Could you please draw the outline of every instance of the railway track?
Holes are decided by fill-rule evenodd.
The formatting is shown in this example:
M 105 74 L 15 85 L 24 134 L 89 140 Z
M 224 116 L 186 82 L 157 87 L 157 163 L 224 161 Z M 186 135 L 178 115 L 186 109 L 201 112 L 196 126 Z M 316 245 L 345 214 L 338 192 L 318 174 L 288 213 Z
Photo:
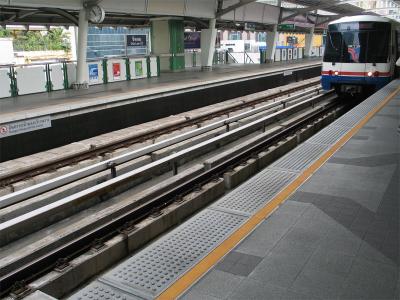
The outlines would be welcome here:
M 96 166 L 91 166 L 12 194 L 0 198 L 0 202 L 5 207 L 26 201 L 37 196 L 105 170 L 110 170 L 112 176 L 106 181 L 59 199 L 53 202 L 34 207 L 29 211 L 13 217 L 0 224 L 0 246 L 5 246 L 6 254 L 0 257 L 0 276 L 1 296 L 12 291 L 17 298 L 29 292 L 29 287 L 24 283 L 30 282 L 55 268 L 61 271 L 69 266 L 68 262 L 95 247 L 102 248 L 105 242 L 122 233 L 134 231 L 136 224 L 149 217 L 156 217 L 172 203 L 180 203 L 184 196 L 213 180 L 218 180 L 227 171 L 275 144 L 317 119 L 342 107 L 332 93 L 320 94 L 318 89 L 312 89 L 291 96 L 286 99 L 267 104 L 239 114 L 149 146 L 100 163 Z M 173 184 L 167 185 L 157 191 L 150 192 L 138 201 L 124 201 L 122 197 L 108 207 L 104 204 L 131 188 L 128 183 L 147 174 L 155 174 L 164 166 L 170 166 L 174 175 L 178 176 L 191 168 L 184 169 L 184 163 L 201 157 L 203 161 L 205 153 L 214 152 L 211 157 L 226 145 L 225 150 L 236 148 L 228 146 L 237 139 L 246 145 L 203 168 L 199 168 L 189 176 L 184 176 Z M 225 132 L 216 136 L 175 152 L 124 174 L 118 175 L 112 167 L 159 149 L 173 146 L 217 128 L 224 128 Z M 103 205 L 101 214 L 93 220 L 83 220 L 78 217 L 68 223 L 62 224 L 63 220 L 83 213 L 87 207 L 76 208 L 86 201 L 90 206 Z M 29 246 L 29 250 L 21 248 L 21 240 L 33 238 L 33 242 Z M 240 126 L 234 126 L 241 120 L 247 120 L 251 118 L 251 122 L 245 122 Z M 39 231 L 52 232 L 41 239 Z M 62 233 L 56 228 L 67 224 L 69 228 L 63 228 Z M 251 140 L 245 138 L 253 133 Z M 280 126 L 273 125 L 280 120 Z M 102 201 L 91 201 L 99 198 Z M 53 231 L 47 230 L 53 226 Z
M 0 174 L 0 187 L 5 187 L 17 182 L 25 180 L 44 173 L 53 172 L 66 166 L 73 165 L 85 160 L 100 156 L 104 156 L 109 153 L 119 149 L 128 147 L 134 144 L 149 140 L 154 140 L 161 136 L 177 130 L 200 124 L 205 121 L 235 112 L 246 108 L 253 107 L 258 104 L 300 91 L 312 87 L 318 87 L 320 79 L 309 80 L 304 84 L 280 91 L 267 96 L 256 97 L 248 101 L 244 101 L 240 103 L 224 109 L 220 109 L 210 114 L 190 118 L 173 125 L 167 126 L 161 129 L 156 129 L 145 134 L 135 135 L 131 137 L 101 145 L 96 145 L 67 157 L 63 157 L 59 159 L 53 159 L 38 165 L 28 166 L 24 168 L 19 168 L 13 172 L 9 172 L 3 175 Z M 262 93 L 256 93 L 262 95 Z

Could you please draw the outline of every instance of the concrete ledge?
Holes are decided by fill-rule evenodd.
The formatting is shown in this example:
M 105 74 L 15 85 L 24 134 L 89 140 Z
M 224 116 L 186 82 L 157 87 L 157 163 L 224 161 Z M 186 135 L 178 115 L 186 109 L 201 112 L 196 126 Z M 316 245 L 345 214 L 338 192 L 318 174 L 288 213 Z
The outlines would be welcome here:
M 181 201 L 176 202 L 162 210 L 161 215 L 154 218 L 150 217 L 137 224 L 131 231 L 127 231 L 106 242 L 104 246 L 98 250 L 92 250 L 70 262 L 70 266 L 62 272 L 53 271 L 32 283 L 30 286 L 35 289 L 39 289 L 54 297 L 60 298 L 66 295 L 74 289 L 97 274 L 107 269 L 117 262 L 138 249 L 162 233 L 181 222 L 186 218 L 223 194 L 225 190 L 223 179 L 220 178 L 215 181 L 210 182 L 201 187 L 201 190 L 189 193 Z

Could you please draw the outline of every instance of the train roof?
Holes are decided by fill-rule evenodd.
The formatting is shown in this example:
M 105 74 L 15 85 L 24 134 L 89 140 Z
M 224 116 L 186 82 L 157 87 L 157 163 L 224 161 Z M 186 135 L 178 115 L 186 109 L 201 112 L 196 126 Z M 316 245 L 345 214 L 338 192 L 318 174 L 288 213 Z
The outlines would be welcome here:
M 393 21 L 385 17 L 369 15 L 361 15 L 357 16 L 353 16 L 343 17 L 328 24 L 336 24 L 340 23 L 368 21 L 371 22 L 387 22 L 392 23 Z

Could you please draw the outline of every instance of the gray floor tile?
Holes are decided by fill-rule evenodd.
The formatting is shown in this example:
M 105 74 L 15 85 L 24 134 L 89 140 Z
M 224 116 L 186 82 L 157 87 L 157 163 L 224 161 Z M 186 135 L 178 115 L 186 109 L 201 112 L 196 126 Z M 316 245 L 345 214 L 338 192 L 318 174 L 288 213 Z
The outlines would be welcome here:
M 283 260 L 279 257 L 273 255 L 265 258 L 249 276 L 249 278 L 253 279 L 266 284 L 271 284 L 285 288 L 289 287 L 294 281 L 304 265 L 298 264 L 290 264 Z
M 273 259 L 284 263 L 303 266 L 311 256 L 316 249 L 305 243 L 293 243 L 287 239 L 283 239 L 278 242 L 276 246 L 272 249 L 268 256 L 273 258 Z
M 336 251 L 321 247 L 315 251 L 308 261 L 304 267 L 305 270 L 309 269 L 319 271 L 325 271 L 333 274 L 340 275 L 344 276 L 350 272 L 351 267 L 354 260 L 354 256 L 348 255 L 340 251 Z
M 246 277 L 228 298 L 229 299 L 242 299 L 240 300 L 247 299 L 255 299 L 253 300 L 260 299 L 281 299 L 286 291 L 285 289 L 272 285 L 260 282 L 247 278 Z
M 398 293 L 396 296 L 396 289 L 388 289 L 385 287 L 373 284 L 367 285 L 356 283 L 352 283 L 345 286 L 339 295 L 339 299 L 347 299 L 362 300 L 366 299 L 377 300 L 399 300 Z
M 298 276 L 293 284 L 290 288 L 290 290 L 301 294 L 308 294 L 328 299 L 333 299 L 337 297 L 342 289 L 345 281 L 345 277 L 337 275 L 324 271 L 319 271 L 308 269 L 304 269 Z
M 353 285 L 366 287 L 371 286 L 381 289 L 394 290 L 399 279 L 398 268 L 397 266 L 380 263 L 365 259 L 361 258 L 357 258 L 354 262 L 351 269 L 349 274 L 346 280 L 347 286 Z
M 262 258 L 257 256 L 241 253 L 236 251 L 232 251 L 225 257 L 223 261 L 222 261 L 216 265 L 215 269 L 218 270 L 241 276 L 247 276 L 255 269 L 257 265 L 261 262 Z M 230 258 L 232 256 L 235 258 Z
M 396 258 L 392 256 L 395 253 L 392 253 L 390 248 L 390 246 L 388 250 L 391 251 L 387 253 L 385 250 L 380 250 L 383 245 L 376 245 L 363 241 L 360 248 L 358 255 L 361 258 L 372 261 L 391 265 L 396 265 L 397 263 Z M 395 247 L 395 245 L 392 246 Z
M 308 228 L 293 226 L 295 227 L 291 228 L 283 238 L 285 240 L 286 240 L 291 243 L 300 244 L 305 244 L 307 247 L 316 248 L 325 235 L 325 232 L 319 232 L 316 230 Z
M 220 300 L 221 298 L 214 297 L 209 295 L 200 293 L 193 290 L 190 290 L 178 299 L 183 300 Z
M 205 295 L 207 295 L 218 298 L 226 299 L 232 291 L 233 288 L 237 286 L 242 281 L 244 277 L 239 276 L 227 273 L 222 271 L 216 270 L 212 270 L 203 277 L 203 278 L 192 287 L 191 291 Z
M 237 251 L 248 254 L 263 257 L 265 257 L 268 253 L 276 244 L 289 230 L 297 220 L 297 218 L 295 219 L 287 218 L 288 214 L 273 214 L 260 224 L 245 240 L 240 243 L 236 249 Z

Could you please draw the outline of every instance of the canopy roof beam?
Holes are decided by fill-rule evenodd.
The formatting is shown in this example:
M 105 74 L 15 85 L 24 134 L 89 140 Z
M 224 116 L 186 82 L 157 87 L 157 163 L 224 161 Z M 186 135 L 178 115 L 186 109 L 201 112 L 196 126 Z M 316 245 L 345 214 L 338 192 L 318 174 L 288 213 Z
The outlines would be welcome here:
M 255 0 L 240 0 L 239 2 L 224 9 L 216 13 L 216 18 L 218 18 L 225 14 L 226 14 L 236 9 L 246 5 L 250 3 L 257 1 Z

